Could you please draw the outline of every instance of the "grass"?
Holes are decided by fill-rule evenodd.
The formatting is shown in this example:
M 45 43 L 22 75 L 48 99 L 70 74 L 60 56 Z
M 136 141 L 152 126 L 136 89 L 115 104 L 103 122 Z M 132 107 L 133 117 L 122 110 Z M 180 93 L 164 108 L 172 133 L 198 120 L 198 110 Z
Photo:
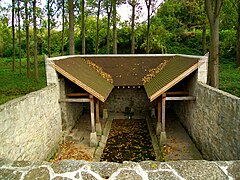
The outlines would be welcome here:
M 22 59 L 22 63 L 23 65 L 22 70 L 22 74 L 19 73 L 19 61 L 17 58 L 16 63 L 16 70 L 14 73 L 12 70 L 12 59 L 10 58 L 0 58 L 0 104 L 2 104 L 10 100 L 40 89 L 46 86 L 45 65 L 43 56 L 39 56 L 38 61 L 39 59 L 39 80 L 37 83 L 34 79 L 33 63 L 33 59 L 31 59 L 31 76 L 29 80 L 26 75 L 27 71 L 26 66 L 26 59 Z
M 219 89 L 220 89 L 236 96 L 240 97 L 240 67 L 238 68 L 237 69 L 235 63 L 231 62 L 227 62 L 229 63 L 224 63 L 220 64 L 219 71 L 219 78 L 220 82 Z
M 45 65 L 43 56 L 39 56 L 38 61 L 39 59 L 39 80 L 37 83 L 34 79 L 33 63 L 33 59 L 31 59 L 31 78 L 27 80 L 26 73 L 27 69 L 26 68 L 26 59 L 22 59 L 23 68 L 22 69 L 22 74 L 19 73 L 19 60 L 16 60 L 16 70 L 14 73 L 12 70 L 12 58 L 0 58 L 0 105 L 10 100 L 40 89 L 46 86 Z M 230 93 L 239 97 L 240 97 L 240 68 L 236 68 L 235 64 L 231 62 L 225 63 L 220 64 L 219 74 L 220 82 L 220 89 Z

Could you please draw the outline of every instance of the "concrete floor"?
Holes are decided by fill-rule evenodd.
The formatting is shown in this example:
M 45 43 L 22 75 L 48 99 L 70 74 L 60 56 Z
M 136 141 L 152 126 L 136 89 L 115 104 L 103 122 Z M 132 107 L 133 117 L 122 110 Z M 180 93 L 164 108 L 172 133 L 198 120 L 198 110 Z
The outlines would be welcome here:
M 199 160 L 203 159 L 202 156 L 183 127 L 179 121 L 178 117 L 176 115 L 173 111 L 167 111 L 166 114 L 166 125 L 167 143 L 166 145 L 162 147 L 163 156 L 165 161 L 188 160 Z M 156 119 L 155 121 L 155 128 L 156 126 Z

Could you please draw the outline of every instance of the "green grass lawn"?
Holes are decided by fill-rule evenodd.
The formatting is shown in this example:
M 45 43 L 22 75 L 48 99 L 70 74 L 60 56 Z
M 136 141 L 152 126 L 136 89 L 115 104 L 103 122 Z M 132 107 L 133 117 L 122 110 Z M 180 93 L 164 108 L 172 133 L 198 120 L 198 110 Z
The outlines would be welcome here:
M 39 56 L 38 61 L 39 59 L 39 82 L 34 81 L 33 63 L 33 59 L 31 59 L 31 78 L 27 80 L 26 73 L 26 59 L 23 59 L 23 72 L 21 75 L 19 72 L 19 61 L 17 60 L 17 65 L 15 73 L 12 70 L 12 58 L 0 58 L 0 105 L 10 100 L 40 89 L 46 86 L 45 64 L 43 56 Z M 220 81 L 220 89 L 230 93 L 239 97 L 240 97 L 240 68 L 236 68 L 234 63 L 223 64 L 223 62 L 220 66 L 220 71 L 219 75 Z
M 219 69 L 219 78 L 220 82 L 219 89 L 220 89 L 227 92 L 239 97 L 240 97 L 240 68 L 236 68 L 236 67 L 235 63 L 231 63 L 225 64 L 221 63 Z
M 0 104 L 2 104 L 10 100 L 40 89 L 46 86 L 45 64 L 43 56 L 39 56 L 38 61 L 39 59 L 39 80 L 37 83 L 34 79 L 33 64 L 33 59 L 31 59 L 31 78 L 29 79 L 27 78 L 26 73 L 27 72 L 26 65 L 26 59 L 23 59 L 22 66 L 23 66 L 22 70 L 22 74 L 19 73 L 19 62 L 17 59 L 16 66 L 16 70 L 14 73 L 12 70 L 12 59 L 10 58 L 0 58 Z

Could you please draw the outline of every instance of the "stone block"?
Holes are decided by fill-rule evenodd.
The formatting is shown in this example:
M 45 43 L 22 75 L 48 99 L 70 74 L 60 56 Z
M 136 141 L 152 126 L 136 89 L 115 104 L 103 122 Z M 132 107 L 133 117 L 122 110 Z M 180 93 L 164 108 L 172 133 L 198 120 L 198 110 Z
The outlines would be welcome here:
M 97 135 L 96 132 L 94 133 L 90 133 L 90 147 L 94 147 L 97 146 L 97 141 L 98 143 L 97 139 Z

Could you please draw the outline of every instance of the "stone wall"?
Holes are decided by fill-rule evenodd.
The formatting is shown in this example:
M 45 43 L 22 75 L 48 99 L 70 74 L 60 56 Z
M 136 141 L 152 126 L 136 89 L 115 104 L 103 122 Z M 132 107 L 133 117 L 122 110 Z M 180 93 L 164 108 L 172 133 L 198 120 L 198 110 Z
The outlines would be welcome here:
M 62 121 L 63 131 L 67 133 L 68 134 L 75 125 L 78 119 L 79 119 L 83 112 L 83 103 L 67 103 L 61 102 L 61 107 Z M 68 93 L 72 92 L 71 89 L 73 89 L 76 85 L 67 79 L 60 75 L 59 76 L 60 95 L 60 96 L 62 99 L 67 98 L 66 95 Z M 79 90 L 79 87 L 78 88 Z
M 141 114 L 151 105 L 148 98 L 144 88 L 142 87 L 138 88 L 138 87 L 133 88 L 133 87 L 128 88 L 128 87 L 122 88 L 124 87 L 117 88 L 116 86 L 112 91 L 108 98 L 106 102 L 108 111 L 111 112 L 118 113 L 122 113 L 124 112 L 126 107 L 131 107 L 134 109 L 134 113 L 139 114 Z
M 57 85 L 51 85 L 38 91 L 34 92 L 8 102 L 0 106 L 0 157 L 7 158 L 13 160 L 43 160 L 49 157 L 56 147 L 61 139 L 62 135 L 61 115 L 60 108 L 58 101 L 59 97 L 59 90 Z
M 119 180 L 134 179 L 139 180 L 178 179 L 196 179 L 200 180 L 213 179 L 219 179 L 223 180 L 232 179 L 240 179 L 240 161 L 222 161 L 218 162 L 200 161 L 183 161 L 167 162 L 145 161 L 137 163 L 135 162 L 123 162 L 122 164 L 109 162 L 92 162 L 67 160 L 58 162 L 53 164 L 45 162 L 31 163 L 33 162 L 12 162 L 0 159 L 0 179 L 21 179 L 28 180 L 37 179 L 52 180 L 63 179 L 74 180 L 78 179 L 99 180 L 107 179 L 112 180 Z
M 230 94 L 214 88 L 200 82 L 196 83 L 195 79 L 193 79 L 189 86 L 192 94 L 197 97 L 196 101 L 188 102 L 190 101 L 175 103 L 175 110 L 184 125 L 188 131 L 190 135 L 195 142 L 198 148 L 202 153 L 204 157 L 209 160 L 233 160 L 240 159 L 240 98 L 237 97 Z

